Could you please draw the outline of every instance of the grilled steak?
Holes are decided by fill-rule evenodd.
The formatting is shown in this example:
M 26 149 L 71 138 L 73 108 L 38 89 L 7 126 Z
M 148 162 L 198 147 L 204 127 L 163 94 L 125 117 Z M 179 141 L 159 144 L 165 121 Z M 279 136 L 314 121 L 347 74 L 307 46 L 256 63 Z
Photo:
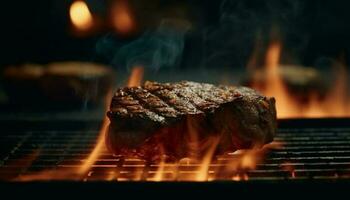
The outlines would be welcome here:
M 165 155 L 177 159 L 189 156 L 202 156 L 212 145 L 213 141 L 218 141 L 215 153 L 220 154 L 227 152 L 232 152 L 238 149 L 255 147 L 271 142 L 276 132 L 276 114 L 274 98 L 268 98 L 247 87 L 217 86 L 210 84 L 183 81 L 185 82 L 169 83 L 146 82 L 142 87 L 127 87 L 118 89 L 113 98 L 107 115 L 111 121 L 106 139 L 106 143 L 109 150 L 118 155 L 137 157 L 149 160 L 159 159 L 159 155 Z

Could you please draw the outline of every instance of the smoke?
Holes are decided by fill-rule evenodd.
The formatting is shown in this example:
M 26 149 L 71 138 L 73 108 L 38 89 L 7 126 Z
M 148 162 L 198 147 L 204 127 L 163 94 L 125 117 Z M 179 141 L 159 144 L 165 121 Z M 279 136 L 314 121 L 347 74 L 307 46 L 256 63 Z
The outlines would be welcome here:
M 217 25 L 208 28 L 205 33 L 207 53 L 205 56 L 206 62 L 206 66 L 211 67 L 233 67 L 246 66 L 249 58 L 255 48 L 259 48 L 262 55 L 271 39 L 280 39 L 289 50 L 288 55 L 296 55 L 292 57 L 298 57 L 302 50 L 306 48 L 308 41 L 308 36 L 304 31 L 304 23 L 301 16 L 304 12 L 306 5 L 303 1 L 297 0 L 269 0 L 257 1 L 235 0 L 224 0 L 219 9 L 220 17 Z M 289 60 L 297 60 L 294 58 L 289 58 Z
M 181 17 L 172 16 L 160 19 L 158 28 L 154 30 L 150 29 L 134 40 L 122 40 L 112 34 L 107 35 L 98 42 L 97 47 L 98 54 L 103 56 L 112 65 L 124 69 L 129 69 L 138 64 L 152 70 L 167 69 L 179 67 L 184 68 L 202 67 L 207 68 L 232 68 L 245 67 L 254 51 L 259 55 L 257 65 L 263 64 L 265 51 L 271 40 L 280 40 L 283 46 L 281 60 L 282 64 L 312 64 L 318 55 L 313 55 L 309 52 L 318 52 L 318 46 L 314 44 L 319 42 L 319 38 L 327 38 L 325 31 L 332 31 L 332 28 L 323 28 L 322 21 L 329 18 L 330 14 L 324 11 L 328 9 L 327 4 L 322 5 L 318 2 L 303 0 L 223 0 L 216 2 L 201 0 L 186 1 L 191 9 L 187 9 L 188 13 Z M 155 18 L 149 12 L 149 18 Z M 152 14 L 156 17 L 161 15 Z M 327 42 L 326 39 L 320 42 Z M 322 49 L 326 49 L 325 44 Z
M 117 67 L 125 68 L 129 70 L 135 66 L 142 66 L 148 69 L 157 71 L 161 68 L 166 68 L 178 66 L 181 60 L 184 47 L 184 40 L 185 34 L 190 28 L 190 24 L 184 21 L 173 19 L 163 19 L 156 30 L 146 32 L 139 38 L 126 44 L 116 41 L 109 35 L 103 38 L 97 45 L 97 51 L 105 55 L 110 58 L 111 62 L 110 64 Z

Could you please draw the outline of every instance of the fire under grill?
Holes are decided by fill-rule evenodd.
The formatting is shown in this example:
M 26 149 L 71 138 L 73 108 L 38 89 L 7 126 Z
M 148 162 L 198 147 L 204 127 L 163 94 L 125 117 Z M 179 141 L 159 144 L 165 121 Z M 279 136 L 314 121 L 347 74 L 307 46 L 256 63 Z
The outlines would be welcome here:
M 99 122 L 83 121 L 28 121 L 6 120 L 1 122 L 2 132 L 0 136 L 0 180 L 6 181 L 11 180 L 68 180 L 91 181 L 144 181 L 153 180 L 160 174 L 156 171 L 162 166 L 161 178 L 165 181 L 182 181 L 190 180 L 198 174 L 198 166 L 194 163 L 179 162 L 181 163 L 159 164 L 147 163 L 143 160 L 122 158 L 111 155 L 106 149 L 102 150 L 87 171 L 80 175 L 70 173 L 79 169 L 95 147 L 98 136 L 99 128 Z M 240 180 L 244 181 L 259 180 L 273 180 L 324 179 L 350 179 L 350 126 L 347 119 L 299 119 L 297 120 L 283 120 L 279 122 L 279 131 L 274 141 L 284 144 L 276 148 L 270 149 L 266 154 L 261 162 L 257 164 L 255 169 L 243 170 L 233 170 L 229 176 L 220 174 L 221 170 L 234 160 L 239 158 L 240 154 L 235 154 L 216 157 L 211 163 L 207 171 L 207 180 Z

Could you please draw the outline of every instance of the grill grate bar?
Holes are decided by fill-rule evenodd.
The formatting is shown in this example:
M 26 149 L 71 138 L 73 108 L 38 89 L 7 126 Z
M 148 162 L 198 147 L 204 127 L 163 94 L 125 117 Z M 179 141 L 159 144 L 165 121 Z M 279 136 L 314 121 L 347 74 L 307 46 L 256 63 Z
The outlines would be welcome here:
M 275 141 L 283 145 L 268 152 L 263 162 L 258 164 L 256 169 L 246 170 L 232 170 L 229 177 L 221 173 L 221 169 L 226 168 L 228 163 L 237 160 L 237 155 L 218 156 L 208 168 L 208 180 L 213 180 L 217 178 L 225 180 L 270 180 L 293 179 L 339 179 L 350 178 L 350 127 L 305 128 L 300 127 L 296 128 L 281 127 Z M 4 134 L 0 135 L 0 180 L 8 180 L 34 174 L 40 175 L 42 171 L 64 172 L 62 176 L 77 170 L 92 151 L 97 139 L 98 130 L 51 130 L 50 126 L 47 130 L 10 130 Z M 102 180 L 113 181 L 144 180 L 155 180 L 157 169 L 162 166 L 158 164 L 148 164 L 144 161 L 136 159 L 123 159 L 113 156 L 104 149 L 87 173 L 77 177 L 78 180 L 89 181 L 98 181 Z M 181 180 L 190 180 L 198 175 L 198 164 L 184 164 L 175 163 L 163 165 L 162 180 L 168 181 Z M 66 125 L 58 123 L 61 128 Z

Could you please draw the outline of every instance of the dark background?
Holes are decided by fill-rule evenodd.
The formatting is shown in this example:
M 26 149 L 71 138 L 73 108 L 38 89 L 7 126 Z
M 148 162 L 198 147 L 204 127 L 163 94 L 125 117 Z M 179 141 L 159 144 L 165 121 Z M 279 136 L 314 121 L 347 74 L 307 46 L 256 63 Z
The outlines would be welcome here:
M 144 0 L 142 1 L 129 1 L 137 21 L 140 26 L 138 33 L 127 38 L 117 36 L 113 32 L 110 40 L 118 40 L 116 49 L 141 36 L 143 32 L 153 30 L 163 17 L 184 18 L 192 23 L 193 28 L 185 37 L 185 49 L 181 51 L 182 57 L 180 63 L 181 67 L 189 67 L 203 64 L 203 59 L 213 58 L 203 65 L 210 67 L 219 65 L 228 66 L 237 65 L 241 66 L 245 65 L 253 48 L 257 32 L 261 33 L 262 43 L 266 45 L 269 39 L 269 34 L 272 24 L 277 24 L 280 29 L 284 47 L 294 59 L 285 62 L 295 62 L 307 65 L 313 65 L 319 58 L 328 57 L 335 57 L 344 52 L 347 56 L 350 45 L 350 16 L 349 12 L 350 2 L 337 0 L 327 1 L 307 1 L 277 0 L 266 1 L 250 0 L 246 1 L 240 0 L 201 1 L 197 0 L 186 1 Z M 29 62 L 45 63 L 62 60 L 84 60 L 111 63 L 110 57 L 96 51 L 96 43 L 112 31 L 107 28 L 103 29 L 91 35 L 78 37 L 72 33 L 68 12 L 72 0 L 32 0 L 1 1 L 1 53 L 0 66 L 4 66 Z M 90 9 L 103 17 L 108 0 L 88 0 Z M 178 8 L 184 12 L 171 11 L 171 8 Z M 200 50 L 206 49 L 205 54 Z

